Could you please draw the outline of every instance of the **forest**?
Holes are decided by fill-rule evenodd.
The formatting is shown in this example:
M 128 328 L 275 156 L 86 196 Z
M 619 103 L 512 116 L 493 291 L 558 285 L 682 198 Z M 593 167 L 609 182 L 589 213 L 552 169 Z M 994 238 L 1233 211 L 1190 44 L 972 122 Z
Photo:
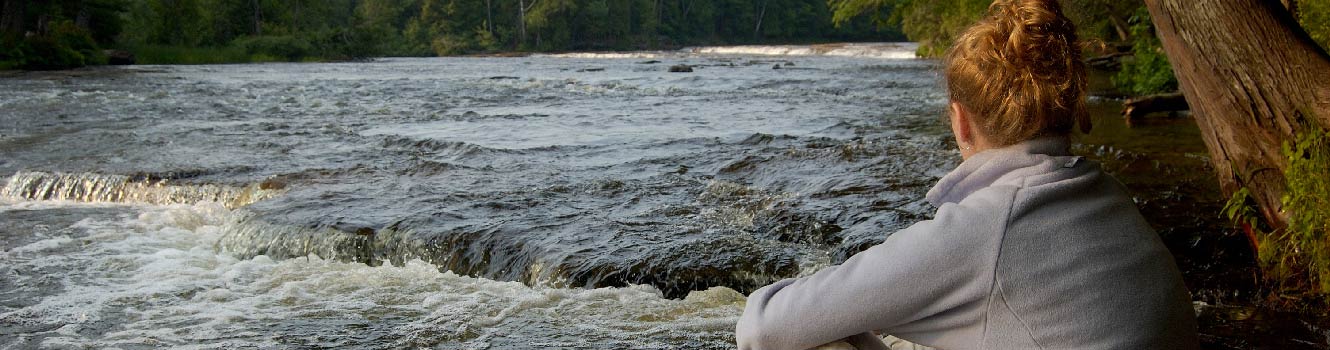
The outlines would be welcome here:
M 2 0 L 0 19 L 0 69 L 56 69 L 109 63 L 108 49 L 132 53 L 138 63 L 179 64 L 283 61 L 332 61 L 394 56 L 432 56 L 541 51 L 666 49 L 695 45 L 798 43 L 910 40 L 920 42 L 920 56 L 937 57 L 949 45 L 951 36 L 980 16 L 990 1 L 981 0 L 487 0 Z M 1118 85 L 1131 93 L 1146 94 L 1175 88 L 1142 2 L 1106 0 L 1062 0 L 1066 14 L 1078 23 L 1083 40 L 1107 44 L 1091 50 L 1100 55 L 1133 50 L 1138 57 L 1128 61 Z M 1299 1 L 1298 19 L 1323 46 L 1330 42 L 1330 0 Z
M 831 9 L 824 0 L 737 0 L 715 1 L 678 0 L 288 0 L 5 0 L 0 25 L 5 51 L 0 53 L 0 61 L 25 68 L 64 67 L 103 63 L 99 48 L 117 48 L 135 53 L 140 63 L 204 63 L 266 61 L 340 60 L 390 56 L 425 56 L 527 51 L 663 49 L 691 45 L 759 43 L 798 43 L 836 41 L 896 41 L 907 40 L 897 27 L 865 17 L 833 23 Z

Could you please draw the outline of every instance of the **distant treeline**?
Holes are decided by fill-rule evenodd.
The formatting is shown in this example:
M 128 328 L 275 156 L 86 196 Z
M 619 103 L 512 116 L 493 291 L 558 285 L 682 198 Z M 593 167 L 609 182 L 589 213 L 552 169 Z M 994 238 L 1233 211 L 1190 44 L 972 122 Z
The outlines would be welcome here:
M 122 49 L 136 54 L 138 63 L 211 63 L 269 61 L 341 60 L 387 56 L 424 56 L 523 51 L 663 49 L 694 45 L 770 43 L 809 43 L 833 41 L 919 41 L 921 56 L 940 56 L 956 33 L 981 16 L 991 0 L 0 0 L 0 68 L 48 69 L 107 63 L 103 48 Z M 1170 89 L 1171 72 L 1160 52 L 1142 2 L 1118 0 L 1060 0 L 1067 15 L 1078 24 L 1083 38 L 1110 43 L 1109 47 L 1135 47 L 1141 63 L 1127 62 L 1124 84 L 1137 93 Z M 1292 0 L 1296 15 L 1311 35 L 1324 45 L 1330 43 L 1330 0 Z
M 833 25 L 832 12 L 825 0 L 3 0 L 0 16 L 0 35 L 7 50 L 0 52 L 0 61 L 32 60 L 49 56 L 47 51 L 63 49 L 48 66 L 68 65 L 80 59 L 89 64 L 105 60 L 94 48 L 123 48 L 140 54 L 141 59 L 188 60 L 193 56 L 240 60 L 349 59 L 382 56 L 429 56 L 508 51 L 613 50 L 670 48 L 688 45 L 846 41 L 894 41 L 907 40 L 900 28 L 865 16 Z

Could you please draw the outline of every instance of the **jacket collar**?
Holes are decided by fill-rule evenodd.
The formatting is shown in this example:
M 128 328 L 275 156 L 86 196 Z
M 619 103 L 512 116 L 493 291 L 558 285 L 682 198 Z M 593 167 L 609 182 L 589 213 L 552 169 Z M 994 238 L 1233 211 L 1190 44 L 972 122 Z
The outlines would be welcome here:
M 1005 175 L 1017 169 L 1029 167 L 1048 160 L 1048 156 L 1070 156 L 1070 140 L 1064 136 L 1054 136 L 1035 139 L 996 149 L 985 150 L 972 156 L 939 180 L 937 184 L 927 193 L 926 198 L 936 208 L 947 202 L 957 203 L 974 192 L 993 184 Z

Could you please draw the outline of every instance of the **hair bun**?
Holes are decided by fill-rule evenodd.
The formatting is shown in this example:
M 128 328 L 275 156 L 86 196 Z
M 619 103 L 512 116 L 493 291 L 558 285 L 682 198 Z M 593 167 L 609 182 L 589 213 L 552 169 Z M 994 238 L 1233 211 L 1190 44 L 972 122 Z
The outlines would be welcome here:
M 1060 6 L 1056 0 L 996 0 L 989 6 L 989 15 L 996 19 L 997 26 L 1004 30 L 993 31 L 993 35 L 1005 35 L 1007 38 L 993 38 L 1000 42 L 1005 42 L 999 51 L 1004 58 L 1010 61 L 1038 66 L 1065 64 L 1068 57 L 1064 54 L 1075 49 L 1076 36 L 1074 24 L 1062 13 Z

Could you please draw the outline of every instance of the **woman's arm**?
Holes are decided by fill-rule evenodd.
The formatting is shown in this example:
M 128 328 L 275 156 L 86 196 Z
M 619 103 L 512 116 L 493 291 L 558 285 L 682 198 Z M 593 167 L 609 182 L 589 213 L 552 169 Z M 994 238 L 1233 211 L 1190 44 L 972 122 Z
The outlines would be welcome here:
M 741 350 L 791 349 L 802 350 L 875 330 L 889 333 L 907 324 L 911 331 L 934 329 L 952 329 L 970 322 L 982 322 L 981 302 L 987 298 L 992 285 L 992 275 L 1004 220 L 992 218 L 1006 213 L 969 213 L 958 205 L 948 204 L 940 208 L 935 220 L 921 222 L 893 234 L 884 242 L 852 257 L 843 264 L 825 269 L 805 278 L 783 280 L 751 293 L 737 328 L 737 342 Z

